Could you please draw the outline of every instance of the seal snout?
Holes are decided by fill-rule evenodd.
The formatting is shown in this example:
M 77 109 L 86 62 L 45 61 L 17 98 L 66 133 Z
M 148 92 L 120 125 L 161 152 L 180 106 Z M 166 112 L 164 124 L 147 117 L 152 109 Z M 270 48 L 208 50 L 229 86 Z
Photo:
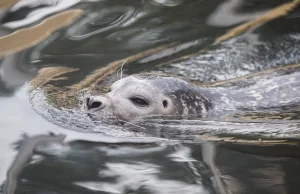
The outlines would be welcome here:
M 92 97 L 94 96 L 90 96 L 86 98 L 85 99 L 85 103 L 88 110 L 96 110 L 94 109 L 100 110 L 106 107 L 106 106 L 103 100 L 100 99 L 102 98 Z

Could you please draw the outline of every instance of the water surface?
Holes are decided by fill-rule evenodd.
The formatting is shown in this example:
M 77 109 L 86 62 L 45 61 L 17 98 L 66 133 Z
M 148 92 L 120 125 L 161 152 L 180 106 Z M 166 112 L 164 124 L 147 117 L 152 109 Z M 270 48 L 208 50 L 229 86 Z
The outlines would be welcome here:
M 298 64 L 300 54 L 299 1 L 280 1 L 228 0 L 224 1 L 143 0 L 90 1 L 86 0 L 30 1 L 3 1 L 0 5 L 0 125 L 2 129 L 0 148 L 1 153 L 0 178 L 2 193 L 193 193 L 297 193 L 300 168 L 299 151 L 299 107 L 293 107 L 257 112 L 250 111 L 240 116 L 218 119 L 180 118 L 153 118 L 136 126 L 128 124 L 123 126 L 91 124 L 88 120 L 83 119 L 79 111 L 80 99 L 87 89 L 93 88 L 94 92 L 105 91 L 108 85 L 117 79 L 117 71 L 125 61 L 123 76 L 143 72 L 158 72 L 167 73 L 199 83 L 222 81 L 248 75 L 272 68 Z M 36 88 L 34 96 L 29 90 L 32 85 Z

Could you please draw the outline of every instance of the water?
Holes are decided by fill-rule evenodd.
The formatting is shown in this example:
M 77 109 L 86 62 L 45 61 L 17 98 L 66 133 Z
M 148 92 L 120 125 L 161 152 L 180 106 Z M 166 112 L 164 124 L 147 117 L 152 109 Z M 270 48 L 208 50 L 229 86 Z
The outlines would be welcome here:
M 220 118 L 151 118 L 135 125 L 101 125 L 90 122 L 79 109 L 82 97 L 88 89 L 95 93 L 106 90 L 109 85 L 119 77 L 118 70 L 125 61 L 123 76 L 143 72 L 159 72 L 172 74 L 199 83 L 232 80 L 221 84 L 246 85 L 252 82 L 242 79 L 237 82 L 233 79 L 272 68 L 299 64 L 299 1 L 257 1 L 231 0 L 223 1 L 143 0 L 109 1 L 95 0 L 25 1 L 1 0 L 0 5 L 0 108 L 0 124 L 3 133 L 0 137 L 0 179 L 1 193 L 192 193 L 298 193 L 300 165 L 299 154 L 299 110 L 298 106 L 254 111 L 249 110 L 237 115 L 226 115 Z

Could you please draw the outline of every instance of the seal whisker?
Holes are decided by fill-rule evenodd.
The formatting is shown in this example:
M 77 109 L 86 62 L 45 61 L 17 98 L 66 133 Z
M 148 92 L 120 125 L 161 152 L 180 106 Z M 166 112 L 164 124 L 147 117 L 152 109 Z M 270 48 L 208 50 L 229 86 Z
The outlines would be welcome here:
M 120 76 L 121 78 L 119 79 L 122 79 L 123 73 L 123 68 L 124 64 L 129 60 L 127 58 L 122 64 L 120 69 L 121 71 Z
M 120 69 L 118 69 L 117 74 L 117 80 L 119 80 L 119 75 Z

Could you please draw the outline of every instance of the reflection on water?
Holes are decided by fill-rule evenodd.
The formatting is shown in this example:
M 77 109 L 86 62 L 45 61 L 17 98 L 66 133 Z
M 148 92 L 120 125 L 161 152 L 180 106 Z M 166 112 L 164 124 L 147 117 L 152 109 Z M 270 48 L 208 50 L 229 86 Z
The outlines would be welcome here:
M 117 72 L 125 61 L 123 76 L 143 72 L 161 72 L 183 77 L 191 81 L 204 83 L 209 86 L 227 86 L 242 87 L 256 83 L 264 76 L 269 78 L 281 75 L 294 76 L 293 72 L 299 70 L 299 1 L 259 1 L 233 0 L 218 1 L 148 0 L 135 1 L 69 0 L 47 1 L 5 0 L 0 2 L 0 117 L 3 134 L 0 138 L 1 163 L 0 170 L 1 193 L 177 193 L 297 193 L 299 178 L 299 110 L 298 106 L 244 112 L 234 115 L 227 114 L 221 118 L 149 118 L 137 124 L 111 125 L 101 125 L 91 122 L 79 108 L 83 96 L 89 92 L 105 91 L 110 84 L 117 79 Z M 248 75 L 274 67 L 284 67 L 277 72 L 259 73 L 252 77 Z M 295 64 L 294 68 L 283 68 Z M 210 85 L 210 81 L 220 81 Z
M 297 142 L 279 145 L 278 144 L 244 145 L 232 143 L 225 143 L 213 144 L 204 142 L 195 144 L 159 143 L 104 143 L 84 141 L 62 141 L 63 135 L 39 135 L 37 136 L 27 137 L 21 141 L 18 155 L 8 171 L 8 177 L 3 188 L 10 194 L 15 188 L 17 193 L 49 193 L 67 193 L 71 192 L 82 193 L 201 193 L 291 193 L 299 189 L 297 182 L 297 172 L 299 168 L 299 146 Z M 17 180 L 18 186 L 14 187 Z
M 51 14 L 64 10 L 80 2 L 80 0 L 59 1 L 53 0 L 48 1 L 42 0 L 35 0 L 31 1 L 20 1 L 16 3 L 9 8 L 4 16 L 1 20 L 1 24 L 6 28 L 13 29 L 20 28 L 38 21 L 44 17 Z

